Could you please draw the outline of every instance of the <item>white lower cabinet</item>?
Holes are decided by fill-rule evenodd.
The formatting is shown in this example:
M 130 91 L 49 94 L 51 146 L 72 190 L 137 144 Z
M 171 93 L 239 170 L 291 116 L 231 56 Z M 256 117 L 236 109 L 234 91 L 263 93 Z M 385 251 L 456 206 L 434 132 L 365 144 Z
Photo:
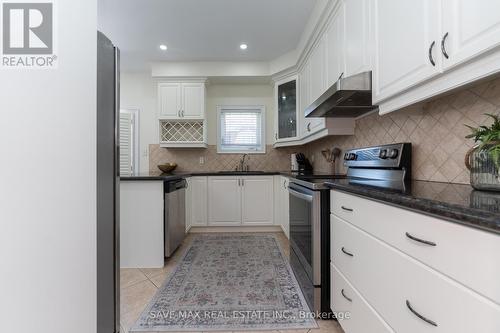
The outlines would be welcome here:
M 396 332 L 415 333 L 438 332 L 446 333 L 487 332 L 500 332 L 500 306 L 455 281 L 452 276 L 447 276 L 418 261 L 351 224 L 332 214 L 331 219 L 331 250 L 332 262 L 345 278 L 373 308 L 388 325 Z M 348 327 L 354 323 L 341 322 L 347 333 L 359 332 Z M 351 317 L 352 321 L 364 321 L 361 315 L 358 319 Z M 364 326 L 365 331 L 372 331 L 372 326 Z M 370 325 L 358 322 L 359 325 Z M 483 274 L 480 270 L 475 274 Z M 337 288 L 334 281 L 333 289 Z
M 208 200 L 208 226 L 215 226 L 264 225 L 273 225 L 274 219 L 274 191 L 273 176 L 247 176 L 243 177 L 229 176 L 214 176 L 208 178 L 207 186 Z
M 237 225 L 241 224 L 241 188 L 240 183 L 241 181 L 239 177 L 222 176 L 220 177 L 208 177 L 208 224 L 213 226 L 224 225 Z
M 120 181 L 120 268 L 161 268 L 164 264 L 164 186 L 163 181 L 132 181 Z
M 242 211 L 241 220 L 243 225 L 269 225 L 273 224 L 274 205 L 273 176 L 259 177 L 248 176 L 241 178 L 241 186 L 242 190 L 241 195 L 241 205 Z
M 289 238 L 289 197 L 288 188 L 289 178 L 284 176 L 275 176 L 274 190 L 275 194 L 275 218 L 276 224 L 280 225 L 287 238 Z
M 287 238 L 290 238 L 289 234 L 290 230 L 289 221 L 289 194 L 288 190 L 289 178 L 281 176 L 279 192 L 280 192 L 280 205 L 281 215 L 280 213 L 281 220 L 280 218 L 282 228 Z
M 470 228 L 454 223 L 445 221 L 429 216 L 391 206 L 338 191 L 331 191 L 331 212 L 335 215 L 395 248 L 439 272 L 452 277 L 458 282 L 500 305 L 500 265 L 490 265 L 494 262 L 498 262 L 498 253 L 500 253 L 500 237 L 492 233 Z M 435 244 L 434 246 L 417 241 L 416 239 L 423 240 Z
M 337 314 L 340 323 L 344 330 L 349 333 L 389 333 L 394 332 L 390 327 L 377 313 L 351 284 L 347 280 L 342 274 L 334 265 L 330 265 L 331 293 L 330 299 L 333 306 L 332 310 Z
M 188 219 L 190 227 L 195 226 L 207 226 L 207 177 L 189 177 L 188 180 L 188 189 L 187 194 L 189 198 L 186 206 L 189 210 L 186 215 Z

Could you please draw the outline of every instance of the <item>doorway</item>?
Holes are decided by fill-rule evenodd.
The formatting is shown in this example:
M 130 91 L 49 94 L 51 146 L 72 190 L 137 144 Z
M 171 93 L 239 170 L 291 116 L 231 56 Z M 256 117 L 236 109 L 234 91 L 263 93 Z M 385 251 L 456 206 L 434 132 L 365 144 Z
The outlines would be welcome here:
M 120 148 L 120 176 L 129 176 L 138 173 L 140 169 L 139 162 L 140 164 L 139 151 L 139 109 L 120 109 L 119 126 L 119 130 L 120 136 L 119 140 Z

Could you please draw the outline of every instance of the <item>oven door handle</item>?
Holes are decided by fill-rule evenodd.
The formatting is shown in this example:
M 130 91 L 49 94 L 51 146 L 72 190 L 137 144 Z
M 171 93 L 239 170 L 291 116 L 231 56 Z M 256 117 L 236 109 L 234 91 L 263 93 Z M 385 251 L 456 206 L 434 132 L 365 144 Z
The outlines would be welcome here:
M 301 199 L 305 200 L 309 202 L 313 202 L 313 196 L 308 195 L 304 193 L 299 192 L 293 189 L 289 186 L 288 189 L 289 193 Z

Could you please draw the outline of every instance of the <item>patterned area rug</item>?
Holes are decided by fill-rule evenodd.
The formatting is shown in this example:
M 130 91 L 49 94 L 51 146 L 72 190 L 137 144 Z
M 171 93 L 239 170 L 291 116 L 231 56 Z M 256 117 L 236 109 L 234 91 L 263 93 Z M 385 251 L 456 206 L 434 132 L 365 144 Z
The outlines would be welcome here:
M 276 238 L 272 235 L 243 235 L 216 234 L 196 236 L 183 258 L 143 312 L 131 332 L 167 331 L 267 330 L 317 328 L 316 321 L 309 316 L 309 309 L 290 267 L 279 246 Z

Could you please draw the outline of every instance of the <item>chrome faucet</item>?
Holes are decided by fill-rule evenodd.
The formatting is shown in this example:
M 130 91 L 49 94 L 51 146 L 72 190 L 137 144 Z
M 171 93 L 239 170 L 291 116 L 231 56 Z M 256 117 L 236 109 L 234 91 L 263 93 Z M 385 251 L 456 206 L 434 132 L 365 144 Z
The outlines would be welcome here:
M 239 162 L 239 171 L 249 171 L 249 167 L 247 164 L 245 168 L 245 160 L 248 155 L 247 154 L 243 154 Z

